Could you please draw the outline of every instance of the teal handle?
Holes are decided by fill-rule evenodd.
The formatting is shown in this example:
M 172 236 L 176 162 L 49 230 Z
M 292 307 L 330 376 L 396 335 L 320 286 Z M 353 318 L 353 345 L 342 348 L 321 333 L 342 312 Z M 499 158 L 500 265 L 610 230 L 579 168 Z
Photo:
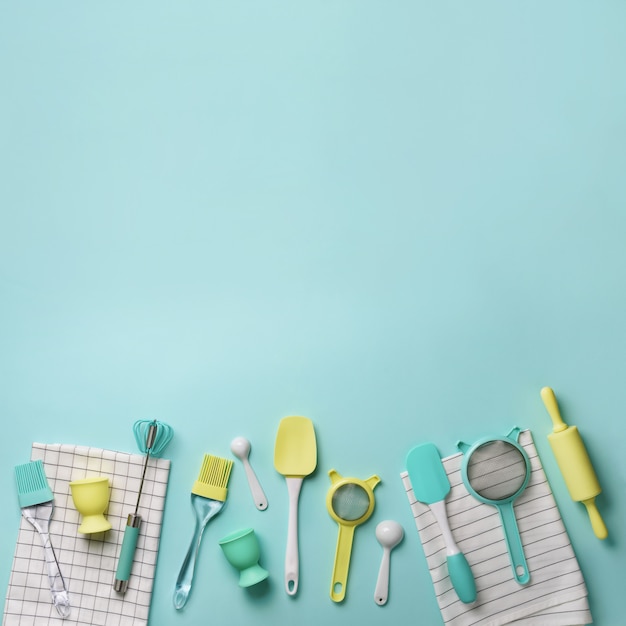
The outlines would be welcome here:
M 460 600 L 465 603 L 471 603 L 475 601 L 477 594 L 475 582 L 471 569 L 467 560 L 463 553 L 460 552 L 456 554 L 447 556 L 447 562 L 448 572 L 454 588 Z
M 127 524 L 125 531 L 116 573 L 116 580 L 123 581 L 127 581 L 129 580 L 139 533 L 139 527 L 129 526 Z
M 498 506 L 503 527 L 507 547 L 509 554 L 515 580 L 521 585 L 527 584 L 530 580 L 530 576 L 524 553 L 523 547 L 516 520 L 512 501 Z

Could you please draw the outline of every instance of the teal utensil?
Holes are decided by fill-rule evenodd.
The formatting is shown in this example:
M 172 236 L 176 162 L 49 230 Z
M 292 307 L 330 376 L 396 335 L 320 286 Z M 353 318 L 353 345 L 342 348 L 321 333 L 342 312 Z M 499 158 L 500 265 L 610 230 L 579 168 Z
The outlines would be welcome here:
M 142 519 L 138 512 L 140 500 L 149 459 L 151 455 L 157 456 L 161 453 L 173 437 L 173 429 L 167 424 L 153 420 L 139 420 L 134 423 L 133 428 L 135 439 L 140 450 L 146 454 L 138 495 L 134 512 L 129 514 L 125 530 L 113 587 L 118 592 L 123 593 L 127 591 Z
M 514 511 L 514 502 L 522 493 L 528 484 L 531 473 L 530 461 L 527 454 L 518 441 L 521 430 L 515 426 L 505 437 L 487 437 L 479 440 L 470 446 L 460 441 L 456 445 L 465 453 L 461 469 L 462 478 L 469 493 L 481 502 L 496 507 L 499 513 L 515 580 L 521 585 L 529 584 L 530 576 Z
M 450 484 L 437 447 L 431 443 L 425 443 L 414 447 L 409 452 L 406 459 L 406 465 L 412 487 L 416 499 L 423 503 L 428 504 L 440 527 L 446 547 L 446 557 L 448 572 L 453 586 L 460 600 L 465 603 L 475 602 L 477 594 L 475 582 L 470 566 L 465 556 L 457 546 L 449 526 L 445 500 L 450 491 Z
M 36 460 L 15 467 L 15 472 L 18 495 L 18 500 L 23 516 L 36 530 L 39 534 L 43 545 L 46 566 L 53 603 L 59 615 L 63 618 L 67 618 L 70 613 L 70 603 L 69 594 L 56 557 L 49 535 L 49 526 L 54 508 L 54 495 L 49 486 L 42 461 Z

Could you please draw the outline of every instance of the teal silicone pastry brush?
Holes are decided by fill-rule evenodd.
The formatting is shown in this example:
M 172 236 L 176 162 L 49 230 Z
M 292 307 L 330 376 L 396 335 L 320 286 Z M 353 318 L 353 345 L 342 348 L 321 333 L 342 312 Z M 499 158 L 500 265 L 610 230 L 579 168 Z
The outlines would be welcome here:
M 203 532 L 207 523 L 223 509 L 227 495 L 227 485 L 234 461 L 206 454 L 199 475 L 192 488 L 191 502 L 195 514 L 196 522 L 193 536 L 175 585 L 173 602 L 176 609 L 181 609 L 185 606 L 191 590 L 196 560 Z
M 409 451 L 406 461 L 407 470 L 414 494 L 417 500 L 428 505 L 438 523 L 446 545 L 446 561 L 451 582 L 460 600 L 467 604 L 475 602 L 477 595 L 475 581 L 470 567 L 465 556 L 458 547 L 454 539 L 449 526 L 445 501 L 450 489 L 450 484 L 438 450 L 433 443 L 425 443 L 415 447 Z
M 70 605 L 69 594 L 59 567 L 59 564 L 50 540 L 49 527 L 54 508 L 54 495 L 49 486 L 42 461 L 36 460 L 15 467 L 15 473 L 19 504 L 24 518 L 33 526 L 40 536 L 43 545 L 45 561 L 53 603 L 59 615 L 63 618 L 67 618 L 70 613 Z

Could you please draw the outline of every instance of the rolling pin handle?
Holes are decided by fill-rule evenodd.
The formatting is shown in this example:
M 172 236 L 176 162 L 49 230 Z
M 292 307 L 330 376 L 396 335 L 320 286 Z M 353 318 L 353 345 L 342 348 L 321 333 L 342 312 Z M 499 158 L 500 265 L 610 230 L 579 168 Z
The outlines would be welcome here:
M 606 526 L 595 503 L 595 497 L 582 501 L 587 510 L 594 533 L 596 537 L 602 540 L 608 538 L 608 531 Z
M 553 423 L 553 433 L 561 432 L 567 429 L 567 424 L 563 421 L 554 392 L 551 387 L 545 387 L 541 389 L 540 395 Z

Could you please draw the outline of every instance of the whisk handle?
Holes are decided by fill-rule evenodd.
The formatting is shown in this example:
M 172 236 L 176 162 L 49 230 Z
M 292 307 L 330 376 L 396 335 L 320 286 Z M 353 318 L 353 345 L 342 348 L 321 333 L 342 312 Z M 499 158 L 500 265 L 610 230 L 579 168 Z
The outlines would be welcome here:
M 114 589 L 119 592 L 124 593 L 127 589 L 135 553 L 141 521 L 141 515 L 129 514 L 125 530 L 114 583 Z

